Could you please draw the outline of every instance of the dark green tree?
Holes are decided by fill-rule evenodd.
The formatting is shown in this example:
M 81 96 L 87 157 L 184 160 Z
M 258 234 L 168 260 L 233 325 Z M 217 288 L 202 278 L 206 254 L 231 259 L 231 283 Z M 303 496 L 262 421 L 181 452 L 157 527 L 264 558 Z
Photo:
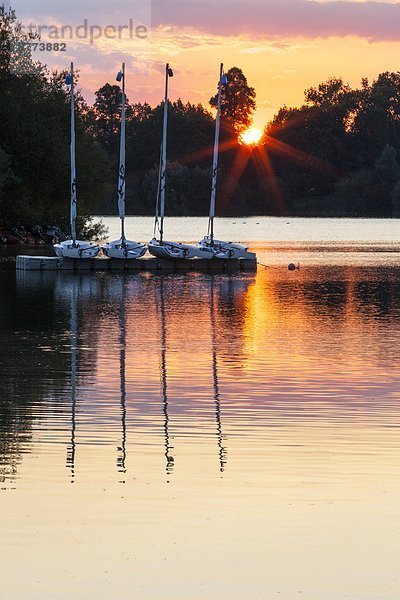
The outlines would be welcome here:
M 360 102 L 357 110 L 354 115 L 352 130 L 352 134 L 354 142 L 352 150 L 353 155 L 358 157 L 359 166 L 366 165 L 372 166 L 382 153 L 387 144 L 400 151 L 400 73 L 386 72 L 381 74 L 370 85 L 365 78 L 362 82 L 362 88 L 360 92 Z
M 0 76 L 12 72 L 26 75 L 45 74 L 45 67 L 40 63 L 32 60 L 32 55 L 30 43 L 34 40 L 38 40 L 39 36 L 36 33 L 28 34 L 23 33 L 22 25 L 17 19 L 14 9 L 6 9 L 4 4 L 0 4 Z
M 256 108 L 256 101 L 255 103 L 256 93 L 254 88 L 248 85 L 247 79 L 241 69 L 237 67 L 232 67 L 226 74 L 228 83 L 224 88 L 222 100 L 221 111 L 222 118 L 229 123 L 236 133 L 239 133 L 246 129 L 251 123 L 251 118 Z M 218 93 L 210 99 L 210 104 L 213 108 L 217 108 L 218 98 Z
M 117 144 L 119 138 L 121 119 L 122 95 L 120 86 L 107 83 L 95 93 L 96 98 L 94 104 L 94 115 L 96 120 L 97 130 L 97 134 L 100 142 L 110 151 L 115 152 Z M 129 104 L 129 99 L 126 97 L 125 107 L 127 120 L 131 118 L 133 113 L 132 109 Z
M 167 211 L 168 215 L 177 216 L 183 215 L 194 216 L 199 216 L 207 214 L 211 189 L 211 169 L 203 168 L 199 166 L 191 167 L 175 162 L 171 162 L 168 167 L 167 178 Z M 150 213 L 154 212 L 156 200 L 159 177 L 158 169 L 154 168 L 147 173 L 145 177 L 140 191 L 141 197 L 141 206 L 145 206 Z
M 26 61 L 31 60 L 32 69 L 16 70 L 10 62 L 10 55 L 13 51 L 15 41 L 26 41 L 14 13 L 10 11 L 1 28 L 2 42 L 7 50 L 0 56 L 0 131 L 1 147 L 14 177 L 7 176 L 3 185 L 0 209 L 0 220 L 7 225 L 21 223 L 28 227 L 36 223 L 47 224 L 55 221 L 67 229 L 70 191 L 69 172 L 70 102 L 68 92 L 64 84 L 65 73 L 48 73 L 43 66 L 37 69 L 30 56 L 25 55 Z M 78 92 L 76 111 L 78 206 L 81 226 L 85 226 L 85 215 L 89 214 L 104 191 L 104 184 L 107 177 L 108 164 L 104 153 L 94 136 L 89 109 Z
M 305 99 L 307 104 L 313 106 L 331 111 L 335 107 L 341 107 L 342 112 L 353 92 L 349 85 L 344 83 L 342 79 L 333 77 L 315 87 L 311 87 L 305 91 Z

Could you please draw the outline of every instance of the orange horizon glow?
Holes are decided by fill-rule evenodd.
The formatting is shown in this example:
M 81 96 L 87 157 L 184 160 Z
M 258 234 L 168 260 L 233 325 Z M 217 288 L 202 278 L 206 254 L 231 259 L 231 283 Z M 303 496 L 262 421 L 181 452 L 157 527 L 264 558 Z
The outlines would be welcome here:
M 49 70 L 63 70 L 73 59 L 80 74 L 79 83 L 86 101 L 92 106 L 95 99 L 95 92 L 106 83 L 113 84 L 123 59 L 126 63 L 126 90 L 130 102 L 146 102 L 154 107 L 160 103 L 164 95 L 163 65 L 168 61 L 176 72 L 170 87 L 170 99 L 186 101 L 209 108 L 209 100 L 216 92 L 219 64 L 223 62 L 226 70 L 234 66 L 241 68 L 249 83 L 256 90 L 256 109 L 253 116 L 254 126 L 263 129 L 283 106 L 298 107 L 304 103 L 304 90 L 317 85 L 331 77 L 340 77 L 353 88 L 360 87 L 363 77 L 373 81 L 381 72 L 398 70 L 398 53 L 400 46 L 395 25 L 400 6 L 396 0 L 387 0 L 342 2 L 294 0 L 283 3 L 276 2 L 276 12 L 265 3 L 253 0 L 244 17 L 242 3 L 224 1 L 214 7 L 214 18 L 209 18 L 206 0 L 195 0 L 191 5 L 173 0 L 167 5 L 161 2 L 140 3 L 140 12 L 135 15 L 138 23 L 148 28 L 150 34 L 143 39 L 128 35 L 90 37 L 76 36 L 68 42 L 68 56 L 58 52 L 48 53 L 46 63 Z M 102 15 L 102 25 L 124 25 L 123 0 L 117 5 L 100 1 L 83 9 L 75 2 L 66 13 L 61 4 L 52 0 L 40 1 L 35 5 L 43 28 L 69 26 L 73 28 L 81 26 L 84 17 L 94 23 Z M 17 16 L 26 28 L 35 21 L 29 3 L 22 1 L 18 7 Z M 43 29 L 41 42 L 54 42 L 48 29 Z M 34 58 L 43 60 L 42 52 L 37 51 Z

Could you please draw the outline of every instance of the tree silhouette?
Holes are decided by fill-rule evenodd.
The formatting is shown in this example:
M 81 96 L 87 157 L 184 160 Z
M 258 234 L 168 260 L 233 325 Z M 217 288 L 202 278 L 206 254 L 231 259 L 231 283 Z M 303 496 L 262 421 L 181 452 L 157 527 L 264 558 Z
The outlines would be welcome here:
M 237 67 L 233 67 L 226 73 L 228 84 L 224 87 L 221 106 L 221 112 L 222 118 L 227 120 L 229 125 L 233 128 L 236 133 L 239 133 L 246 129 L 251 123 L 251 119 L 256 107 L 255 99 L 256 95 L 254 88 L 249 86 L 246 78 L 242 70 Z M 218 93 L 210 99 L 210 105 L 216 109 L 218 102 Z
M 121 119 L 121 104 L 122 94 L 119 85 L 110 85 L 108 82 L 95 93 L 96 99 L 94 103 L 94 110 L 97 123 L 97 127 L 99 139 L 105 146 L 115 145 L 116 139 L 119 135 Z M 128 98 L 126 97 L 125 107 L 127 120 L 132 116 L 132 110 L 129 104 Z

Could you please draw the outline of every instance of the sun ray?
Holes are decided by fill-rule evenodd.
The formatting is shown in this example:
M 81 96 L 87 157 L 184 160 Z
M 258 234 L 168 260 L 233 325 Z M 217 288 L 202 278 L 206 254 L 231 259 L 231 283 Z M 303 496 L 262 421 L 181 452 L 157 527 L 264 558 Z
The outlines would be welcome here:
M 193 152 L 178 158 L 179 163 L 184 164 L 188 163 L 197 162 L 209 157 L 212 157 L 214 150 L 214 145 L 212 145 L 199 151 Z M 237 142 L 235 138 L 230 139 L 230 140 L 220 143 L 219 148 L 219 152 L 222 153 L 233 148 L 237 146 Z
M 322 172 L 329 173 L 336 176 L 340 174 L 340 170 L 331 164 L 316 157 L 277 139 L 277 138 L 264 134 L 264 144 L 273 151 L 275 151 L 301 164 L 312 168 Z
M 247 148 L 239 145 L 235 160 L 225 180 L 221 195 L 221 213 L 224 214 L 224 212 L 229 203 L 247 165 L 251 155 Z
M 252 159 L 254 160 L 258 173 L 266 178 L 271 188 L 277 214 L 284 215 L 288 213 L 284 196 L 279 186 L 279 182 L 274 170 L 266 148 L 261 147 L 257 147 L 252 155 Z

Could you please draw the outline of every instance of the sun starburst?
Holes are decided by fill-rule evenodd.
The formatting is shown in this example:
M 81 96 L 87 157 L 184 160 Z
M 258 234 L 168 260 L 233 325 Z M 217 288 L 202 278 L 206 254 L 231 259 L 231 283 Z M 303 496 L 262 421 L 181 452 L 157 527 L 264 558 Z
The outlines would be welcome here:
M 240 142 L 245 145 L 256 145 L 260 142 L 262 135 L 262 131 L 257 128 L 253 127 L 250 127 L 250 128 L 244 131 L 240 136 Z

